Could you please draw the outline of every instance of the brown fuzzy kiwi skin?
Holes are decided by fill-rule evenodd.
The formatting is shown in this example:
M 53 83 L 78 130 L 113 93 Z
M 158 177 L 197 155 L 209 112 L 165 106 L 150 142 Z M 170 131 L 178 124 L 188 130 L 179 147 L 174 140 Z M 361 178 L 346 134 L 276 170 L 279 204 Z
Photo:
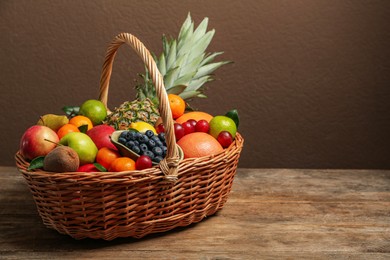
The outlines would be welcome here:
M 44 161 L 43 170 L 50 172 L 58 172 L 56 173 L 65 172 L 73 172 L 77 171 L 80 163 L 78 155 L 76 151 L 69 147 L 65 146 L 58 146 L 53 149 L 50 153 L 45 156 Z

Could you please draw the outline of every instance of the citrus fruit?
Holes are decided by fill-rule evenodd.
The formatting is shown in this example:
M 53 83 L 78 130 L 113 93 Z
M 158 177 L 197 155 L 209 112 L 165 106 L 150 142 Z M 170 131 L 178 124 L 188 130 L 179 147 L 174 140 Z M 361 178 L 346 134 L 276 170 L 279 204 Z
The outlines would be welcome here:
M 131 171 L 136 169 L 135 165 L 135 161 L 127 157 L 120 157 L 113 160 L 109 168 L 109 171 L 114 172 L 127 171 Z
M 57 134 L 59 138 L 60 139 L 67 134 L 71 132 L 80 132 L 77 126 L 76 126 L 72 124 L 69 123 L 64 125 L 57 131 Z
M 206 156 L 219 153 L 223 151 L 222 147 L 216 139 L 210 135 L 206 133 L 200 132 L 196 132 L 186 135 L 180 139 L 177 143 L 182 149 L 184 154 L 184 158 L 194 158 Z
M 224 131 L 228 131 L 232 136 L 234 140 L 234 138 L 236 134 L 237 128 L 235 122 L 230 118 L 226 116 L 215 116 L 209 123 L 210 128 L 209 131 L 210 135 L 211 135 L 215 138 L 217 138 L 220 132 Z
M 144 133 L 148 130 L 154 131 L 153 132 L 156 136 L 157 134 L 156 129 L 150 124 L 143 121 L 139 121 L 137 122 L 133 122 L 130 124 L 130 128 L 136 129 L 138 131 L 142 133 Z
M 111 166 L 111 163 L 116 159 L 120 157 L 121 157 L 119 153 L 107 147 L 100 148 L 96 156 L 96 162 L 98 163 L 107 169 Z
M 184 100 L 179 96 L 175 94 L 168 94 L 168 98 L 170 107 L 172 112 L 173 119 L 175 119 L 183 115 L 185 110 L 186 105 Z
M 197 111 L 192 111 L 187 113 L 186 113 L 176 119 L 176 122 L 181 124 L 191 119 L 198 121 L 202 120 L 202 119 L 207 121 L 208 123 L 213 117 L 213 116 L 205 112 Z
M 80 109 L 79 114 L 87 117 L 92 121 L 93 125 L 97 125 L 101 124 L 104 119 L 106 118 L 107 114 L 107 110 L 105 106 L 102 102 L 98 100 L 91 99 L 86 101 L 80 106 Z
M 86 116 L 78 115 L 69 120 L 69 123 L 75 125 L 77 127 L 84 126 L 82 125 L 87 125 L 87 130 L 88 130 L 92 129 L 93 125 L 92 121 L 87 117 Z

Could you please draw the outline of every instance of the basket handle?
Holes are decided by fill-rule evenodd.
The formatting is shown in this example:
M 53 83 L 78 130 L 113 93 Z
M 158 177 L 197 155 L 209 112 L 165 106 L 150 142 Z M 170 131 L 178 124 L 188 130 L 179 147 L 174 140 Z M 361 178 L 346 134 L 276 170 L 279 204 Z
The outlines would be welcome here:
M 164 125 L 167 148 L 167 156 L 160 162 L 159 166 L 168 181 L 176 181 L 177 177 L 178 167 L 180 159 L 179 153 L 174 134 L 174 123 L 171 110 L 169 104 L 168 97 L 164 85 L 163 78 L 157 67 L 156 63 L 150 53 L 141 41 L 131 34 L 127 33 L 121 33 L 115 37 L 108 47 L 103 65 L 100 83 L 99 100 L 101 100 L 109 111 L 107 104 L 108 96 L 109 84 L 111 76 L 114 58 L 115 58 L 118 48 L 124 43 L 129 45 L 140 57 L 148 69 L 156 89 L 157 97 L 159 101 L 159 111 Z

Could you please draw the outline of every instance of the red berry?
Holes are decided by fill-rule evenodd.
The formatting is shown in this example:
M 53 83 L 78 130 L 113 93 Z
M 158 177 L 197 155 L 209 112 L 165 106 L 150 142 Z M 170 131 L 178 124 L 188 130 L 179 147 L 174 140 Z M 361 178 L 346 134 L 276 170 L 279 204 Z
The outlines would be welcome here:
M 209 124 L 205 119 L 204 121 L 203 119 L 198 121 L 195 127 L 195 131 L 198 132 L 203 132 L 208 133 L 209 131 Z
M 190 119 L 186 122 L 190 122 L 192 126 L 193 125 L 195 127 L 197 123 L 198 122 L 194 119 Z
M 183 123 L 182 122 L 182 126 L 184 129 L 184 133 L 185 135 L 195 132 L 195 126 L 190 123 L 192 122 L 187 121 Z
M 219 143 L 220 143 L 223 148 L 225 148 L 229 147 L 232 142 L 233 142 L 233 138 L 229 131 L 221 131 L 218 136 L 217 139 Z
M 141 155 L 136 161 L 135 165 L 137 170 L 141 170 L 145 169 L 153 167 L 152 166 L 152 161 L 149 156 L 145 155 Z
M 174 123 L 174 129 L 175 133 L 176 141 L 180 140 L 185 134 L 185 131 L 182 125 L 178 123 Z
M 165 130 L 163 123 L 161 123 L 157 126 L 156 130 L 158 134 L 166 131 Z

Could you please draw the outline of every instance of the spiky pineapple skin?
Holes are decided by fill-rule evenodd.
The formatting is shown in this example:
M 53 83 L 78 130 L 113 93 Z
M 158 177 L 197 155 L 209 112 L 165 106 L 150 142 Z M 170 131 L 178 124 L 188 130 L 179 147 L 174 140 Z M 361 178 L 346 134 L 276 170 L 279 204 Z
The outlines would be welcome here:
M 148 123 L 154 125 L 157 120 L 160 116 L 158 110 L 154 104 L 150 99 L 147 98 L 142 100 L 127 101 L 122 104 L 118 107 L 114 109 L 114 111 L 107 116 L 104 122 L 105 124 L 113 126 L 117 130 L 124 130 L 129 129 L 130 124 L 133 122 L 143 121 Z

